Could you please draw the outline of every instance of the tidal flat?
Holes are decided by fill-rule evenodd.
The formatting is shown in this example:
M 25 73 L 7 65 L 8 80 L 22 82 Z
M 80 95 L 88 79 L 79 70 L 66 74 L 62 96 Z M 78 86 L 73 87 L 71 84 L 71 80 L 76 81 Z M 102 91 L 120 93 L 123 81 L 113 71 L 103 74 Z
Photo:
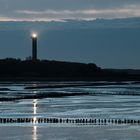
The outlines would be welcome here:
M 19 118 L 32 118 L 36 120 L 39 118 L 48 118 L 71 119 L 87 119 L 87 120 L 91 119 L 104 120 L 104 119 L 111 120 L 134 120 L 133 123 L 118 123 L 94 124 L 81 123 L 83 124 L 75 123 L 39 123 L 35 121 L 32 123 L 0 123 L 0 135 L 3 139 L 1 140 L 9 140 L 13 139 L 18 140 L 18 139 L 23 140 L 32 140 L 53 139 L 51 140 L 59 139 L 63 140 L 99 139 L 103 140 L 106 139 L 113 140 L 111 139 L 122 140 L 133 140 L 139 139 L 140 135 L 140 125 L 134 122 L 140 120 L 140 84 L 136 82 L 124 82 L 128 84 L 109 84 L 105 80 L 103 85 L 100 84 L 92 86 L 90 82 L 85 84 L 83 81 L 75 82 L 69 82 L 65 81 L 61 82 L 34 82 L 1 82 L 0 85 L 1 90 L 0 93 L 0 99 L 8 99 L 13 98 L 16 100 L 0 100 L 0 118 L 4 118 L 6 119 L 10 118 L 14 119 Z M 25 87 L 39 87 L 43 86 L 45 88 L 33 88 L 29 89 Z M 47 96 L 53 94 L 58 95 L 62 94 L 66 96 Z M 62 85 L 73 85 L 82 84 L 79 86 L 64 86 Z M 47 86 L 57 86 L 57 88 L 50 88 Z M 40 94 L 45 96 L 38 98 Z M 59 85 L 63 86 L 63 87 L 58 86 Z M 68 94 L 71 96 L 67 96 Z

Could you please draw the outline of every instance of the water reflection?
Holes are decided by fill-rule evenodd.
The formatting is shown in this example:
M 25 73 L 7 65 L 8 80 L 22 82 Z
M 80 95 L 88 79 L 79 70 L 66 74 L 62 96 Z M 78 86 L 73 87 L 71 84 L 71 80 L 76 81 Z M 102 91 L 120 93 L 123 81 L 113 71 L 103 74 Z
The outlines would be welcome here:
M 37 140 L 37 126 L 33 126 L 33 129 L 32 140 Z
M 34 123 L 33 129 L 32 140 L 37 140 L 37 125 L 36 127 L 37 121 L 37 116 L 36 118 L 37 110 L 37 99 L 34 99 L 33 102 L 33 109 L 32 107 L 33 113 L 33 125 Z
M 37 99 L 34 99 L 33 102 L 33 122 L 34 124 L 37 123 L 37 117 L 36 119 L 37 109 Z

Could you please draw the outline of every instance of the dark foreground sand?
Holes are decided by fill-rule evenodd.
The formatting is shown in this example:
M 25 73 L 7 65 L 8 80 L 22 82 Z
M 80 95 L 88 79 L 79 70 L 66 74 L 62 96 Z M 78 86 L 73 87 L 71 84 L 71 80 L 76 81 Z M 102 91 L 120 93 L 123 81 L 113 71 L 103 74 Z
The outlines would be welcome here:
M 75 128 L 71 127 L 38 127 L 34 126 L 32 127 L 10 126 L 12 127 L 6 126 L 2 126 L 4 127 L 0 127 L 0 140 L 139 140 L 140 138 L 140 126 L 103 126 L 85 127 L 79 127 Z

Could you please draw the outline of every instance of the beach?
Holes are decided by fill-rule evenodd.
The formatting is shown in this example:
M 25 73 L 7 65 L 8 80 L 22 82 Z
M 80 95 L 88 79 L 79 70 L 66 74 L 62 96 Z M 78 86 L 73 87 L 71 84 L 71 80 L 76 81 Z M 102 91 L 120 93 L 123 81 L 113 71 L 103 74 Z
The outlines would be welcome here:
M 104 85 L 99 84 L 98 86 L 94 85 L 89 86 L 90 82 L 86 85 L 82 81 L 82 85 L 78 86 L 64 86 L 67 85 L 72 85 L 78 83 L 60 82 L 16 82 L 7 82 L 5 83 L 0 83 L 1 88 L 0 95 L 0 135 L 2 140 L 87 140 L 85 139 L 92 140 L 139 140 L 140 134 L 140 109 L 139 111 L 140 103 L 140 83 L 135 83 L 134 81 L 132 85 L 131 82 L 127 82 L 127 84 L 110 84 L 106 81 Z M 50 86 L 56 86 L 56 88 L 50 88 Z M 25 87 L 36 87 L 29 89 Z M 8 99 L 12 98 L 12 100 Z

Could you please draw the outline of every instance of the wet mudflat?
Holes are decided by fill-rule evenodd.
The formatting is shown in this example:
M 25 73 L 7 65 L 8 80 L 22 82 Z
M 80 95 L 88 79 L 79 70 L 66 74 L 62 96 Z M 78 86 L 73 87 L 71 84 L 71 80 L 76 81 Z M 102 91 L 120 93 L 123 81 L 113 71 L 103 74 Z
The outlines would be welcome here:
M 24 87 L 42 86 L 53 85 L 53 86 L 61 83 L 54 82 L 46 83 L 36 82 L 32 83 L 32 82 L 13 83 L 7 82 L 9 83 L 1 83 L 0 88 L 6 89 L 0 91 L 0 99 L 8 99 L 13 98 L 16 100 L 0 100 L 0 118 L 7 119 L 7 118 L 18 119 L 32 119 L 32 123 L 16 123 L 1 123 L 0 131 L 1 135 L 6 140 L 11 138 L 9 137 L 13 137 L 13 139 L 31 139 L 35 140 L 42 139 L 45 137 L 48 139 L 87 139 L 111 139 L 115 137 L 117 139 L 138 139 L 139 137 L 140 126 L 138 120 L 140 120 L 140 87 L 139 83 L 133 84 L 100 85 L 96 86 L 85 86 L 81 86 L 54 88 L 45 88 L 27 89 Z M 44 123 L 38 123 L 36 120 L 43 118 L 55 118 L 59 120 L 61 119 L 66 121 L 67 119 L 75 121 L 68 123 L 54 123 L 50 122 Z M 86 124 L 86 120 L 89 121 L 90 119 L 100 121 L 100 123 L 92 125 L 87 122 Z M 81 124 L 74 122 L 78 119 L 85 119 L 84 122 L 80 122 Z M 74 83 L 68 83 L 62 82 L 61 85 L 66 84 L 76 84 Z M 102 124 L 102 119 L 104 122 L 106 118 L 107 124 Z M 114 120 L 114 122 L 108 124 L 108 120 Z M 121 120 L 121 123 L 115 123 L 115 120 Z M 125 123 L 129 120 L 134 120 L 133 122 Z M 38 98 L 41 94 L 43 98 Z M 24 137 L 20 134 L 24 132 Z M 7 136 L 4 131 L 8 132 Z M 58 96 L 63 95 L 65 96 Z

